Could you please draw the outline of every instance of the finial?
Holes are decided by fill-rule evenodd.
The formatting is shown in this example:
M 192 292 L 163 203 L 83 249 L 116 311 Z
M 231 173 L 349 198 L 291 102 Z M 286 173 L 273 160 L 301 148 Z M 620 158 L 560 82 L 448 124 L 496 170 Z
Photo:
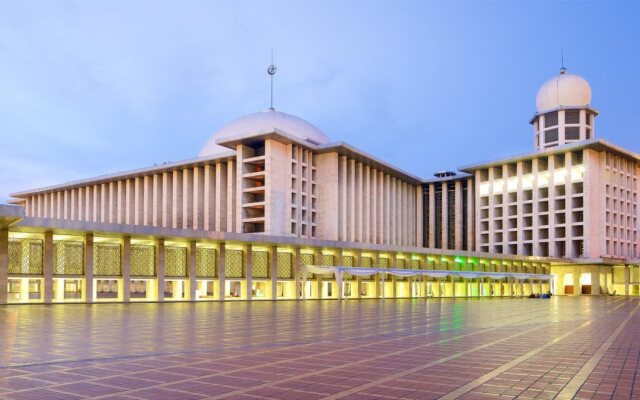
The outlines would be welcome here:
M 567 73 L 567 70 L 564 65 L 564 49 L 562 49 L 561 54 L 561 65 L 560 74 L 563 75 Z
M 273 106 L 273 76 L 277 73 L 277 69 L 273 62 L 273 50 L 272 48 L 271 57 L 271 65 L 268 67 L 267 72 L 270 76 L 271 84 L 270 105 L 269 111 L 273 111 L 275 110 Z

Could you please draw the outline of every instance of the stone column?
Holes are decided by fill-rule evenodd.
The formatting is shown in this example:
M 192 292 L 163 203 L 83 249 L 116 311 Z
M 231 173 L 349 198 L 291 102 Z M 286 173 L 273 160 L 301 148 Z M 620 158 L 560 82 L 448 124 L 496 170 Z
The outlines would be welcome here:
M 455 289 L 455 278 L 452 274 L 451 278 L 452 290 L 452 299 L 455 299 L 455 294 L 456 296 Z
M 318 275 L 315 275 L 316 280 L 317 300 L 321 300 L 323 296 L 323 292 L 322 291 L 323 287 L 322 282 L 323 282 L 323 278 L 321 274 L 316 274 Z M 315 250 L 314 253 L 314 264 L 317 265 L 321 265 L 322 263 L 322 254 L 321 250 Z
M 131 237 L 126 235 L 123 239 L 121 263 L 123 282 L 123 291 L 122 296 L 123 302 L 130 302 L 130 293 L 131 271 Z
M 156 256 L 156 268 L 157 290 L 157 302 L 164 302 L 165 280 L 165 246 L 164 239 L 161 238 L 156 240 L 155 246 Z
M 592 289 L 591 292 L 592 295 L 600 295 L 600 274 L 599 267 L 597 266 L 592 266 L 591 277 L 591 285 Z
M 361 299 L 362 285 L 362 279 L 360 276 L 356 276 L 356 291 L 357 289 L 356 297 L 357 299 Z M 353 255 L 354 261 L 353 265 L 355 266 L 353 267 L 359 267 L 360 265 L 362 253 L 363 252 L 359 251 Z
M 630 269 L 629 265 L 625 265 L 624 268 L 624 286 L 625 296 L 629 296 L 630 292 Z
M 277 300 L 277 277 L 278 265 L 277 250 L 277 246 L 272 246 L 269 250 L 269 274 L 271 281 L 271 300 Z
M 218 278 L 218 300 L 223 301 L 225 300 L 225 242 L 220 242 L 216 254 L 217 257 L 216 264 L 217 269 L 216 274 Z
M 85 301 L 88 303 L 92 303 L 94 300 L 94 292 L 93 271 L 94 261 L 93 257 L 94 251 L 94 237 L 92 233 L 85 234 L 85 250 L 84 254 L 85 258 L 84 262 L 85 286 Z
M 301 291 L 305 289 L 300 286 L 302 285 L 301 278 L 301 255 L 300 248 L 298 247 L 294 249 L 293 258 L 293 271 L 295 283 L 295 297 L 298 301 L 301 297 Z
M 581 287 L 580 282 L 581 268 L 579 267 L 574 267 L 573 270 L 573 279 L 574 295 L 581 295 Z
M 7 304 L 8 298 L 8 276 L 9 254 L 8 250 L 9 246 L 8 229 L 4 228 L 5 229 L 0 229 L 0 304 Z
M 252 278 L 253 266 L 252 268 L 253 262 L 253 248 L 251 244 L 246 245 L 244 250 L 245 252 L 245 259 L 246 261 L 244 265 L 244 273 L 246 285 L 246 289 L 245 294 L 248 301 L 252 301 Z
M 43 265 L 44 285 L 44 302 L 48 304 L 52 303 L 53 297 L 53 232 L 47 231 L 44 235 L 44 261 Z
M 188 255 L 188 278 L 189 290 L 188 299 L 192 302 L 196 301 L 197 279 L 196 271 L 197 249 L 196 242 L 194 241 L 189 242 Z

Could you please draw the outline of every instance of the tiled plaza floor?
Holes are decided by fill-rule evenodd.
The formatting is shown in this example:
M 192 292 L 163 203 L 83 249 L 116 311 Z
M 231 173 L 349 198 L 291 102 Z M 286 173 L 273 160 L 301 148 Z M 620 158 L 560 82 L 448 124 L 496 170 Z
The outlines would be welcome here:
M 0 306 L 0 398 L 15 399 L 226 399 L 409 399 L 571 399 L 640 399 L 640 381 L 635 381 L 640 357 L 640 300 L 621 297 L 555 297 L 551 299 L 418 300 L 291 302 L 63 305 L 43 306 Z

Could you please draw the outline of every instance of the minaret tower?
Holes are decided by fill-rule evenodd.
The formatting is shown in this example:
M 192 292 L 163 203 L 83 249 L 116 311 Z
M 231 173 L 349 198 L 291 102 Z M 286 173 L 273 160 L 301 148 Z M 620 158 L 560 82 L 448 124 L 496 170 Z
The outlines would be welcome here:
M 562 67 L 558 75 L 545 82 L 538 91 L 536 99 L 537 112 L 530 122 L 534 127 L 534 145 L 537 150 L 542 150 L 553 147 L 594 138 L 594 120 L 598 113 L 590 107 L 591 97 L 591 89 L 589 84 L 584 78 L 567 72 L 566 68 Z

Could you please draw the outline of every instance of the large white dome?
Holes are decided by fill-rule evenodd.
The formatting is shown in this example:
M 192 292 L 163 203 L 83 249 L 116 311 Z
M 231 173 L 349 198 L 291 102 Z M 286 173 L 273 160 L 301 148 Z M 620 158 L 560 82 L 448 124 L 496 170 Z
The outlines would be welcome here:
M 232 137 L 251 134 L 270 133 L 274 132 L 276 129 L 290 135 L 317 145 L 330 142 L 330 139 L 319 129 L 310 123 L 298 117 L 278 111 L 272 110 L 268 110 L 244 116 L 232 121 L 213 134 L 199 153 L 200 157 L 213 155 L 232 150 L 219 145 L 215 142 L 217 141 Z
M 543 113 L 555 109 L 565 107 L 585 107 L 590 105 L 592 92 L 589 83 L 583 78 L 577 75 L 567 73 L 564 67 L 558 75 L 545 82 L 538 91 L 536 99 L 536 104 L 538 113 Z

